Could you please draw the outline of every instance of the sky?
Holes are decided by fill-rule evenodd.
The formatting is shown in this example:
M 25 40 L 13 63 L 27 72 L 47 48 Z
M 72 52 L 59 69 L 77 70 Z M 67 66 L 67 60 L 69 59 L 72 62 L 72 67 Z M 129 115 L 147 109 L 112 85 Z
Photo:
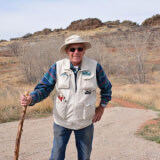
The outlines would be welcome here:
M 11 38 L 21 37 L 28 33 L 33 33 L 37 31 L 43 30 L 45 28 L 49 28 L 53 30 L 57 28 L 61 28 L 65 29 L 73 21 L 81 19 L 92 18 L 98 18 L 103 22 L 119 20 L 121 22 L 124 20 L 130 20 L 139 24 L 141 24 L 144 20 L 153 16 L 153 15 L 160 14 L 160 0 L 117 0 L 0 0 L 0 40 L 5 39 L 3 40 L 8 40 Z

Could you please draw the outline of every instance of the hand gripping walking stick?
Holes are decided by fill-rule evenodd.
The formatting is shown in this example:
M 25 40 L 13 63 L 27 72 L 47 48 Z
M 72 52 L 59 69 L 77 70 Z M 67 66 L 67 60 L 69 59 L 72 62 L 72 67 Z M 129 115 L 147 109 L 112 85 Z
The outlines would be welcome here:
M 19 122 L 18 130 L 17 134 L 15 147 L 14 156 L 14 160 L 18 160 L 19 154 L 20 142 L 21 136 L 23 129 L 23 123 L 24 121 L 27 108 L 27 106 L 23 106 L 22 113 L 21 114 L 21 118 Z M 25 92 L 24 96 L 28 96 L 29 94 L 29 92 Z

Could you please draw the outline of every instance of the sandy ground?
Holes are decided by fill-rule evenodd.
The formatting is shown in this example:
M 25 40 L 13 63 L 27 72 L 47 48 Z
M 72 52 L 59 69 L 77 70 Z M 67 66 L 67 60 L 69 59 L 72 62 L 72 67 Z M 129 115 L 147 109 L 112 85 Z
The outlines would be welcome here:
M 153 111 L 133 108 L 115 107 L 106 109 L 102 118 L 101 121 L 95 124 L 95 132 L 91 160 L 160 160 L 160 145 L 155 143 L 156 142 L 148 141 L 135 135 L 135 133 L 144 122 L 157 116 L 157 113 Z M 25 120 L 24 125 L 24 129 L 21 140 L 20 153 L 19 160 L 48 160 L 49 158 L 52 146 L 53 132 L 52 126 L 53 122 L 52 116 L 47 118 Z M 0 160 L 13 160 L 14 155 L 15 141 L 17 132 L 18 122 L 9 122 L 11 123 L 0 124 Z M 66 160 L 77 160 L 77 155 L 75 147 L 74 135 L 72 134 L 71 138 L 67 147 L 66 156 Z

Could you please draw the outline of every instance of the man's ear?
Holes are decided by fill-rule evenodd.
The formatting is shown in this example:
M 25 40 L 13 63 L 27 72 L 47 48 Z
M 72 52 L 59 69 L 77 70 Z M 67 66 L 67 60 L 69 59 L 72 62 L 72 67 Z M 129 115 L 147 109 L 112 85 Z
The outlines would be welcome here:
M 65 49 L 67 56 L 68 54 L 68 48 Z

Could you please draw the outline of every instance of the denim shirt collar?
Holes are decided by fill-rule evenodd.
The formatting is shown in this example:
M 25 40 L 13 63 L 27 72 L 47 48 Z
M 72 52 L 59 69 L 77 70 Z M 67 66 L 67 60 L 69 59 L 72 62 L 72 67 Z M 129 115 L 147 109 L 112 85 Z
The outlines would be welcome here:
M 75 73 L 79 71 L 80 70 L 80 66 L 78 66 L 78 71 L 70 61 L 70 69 Z

